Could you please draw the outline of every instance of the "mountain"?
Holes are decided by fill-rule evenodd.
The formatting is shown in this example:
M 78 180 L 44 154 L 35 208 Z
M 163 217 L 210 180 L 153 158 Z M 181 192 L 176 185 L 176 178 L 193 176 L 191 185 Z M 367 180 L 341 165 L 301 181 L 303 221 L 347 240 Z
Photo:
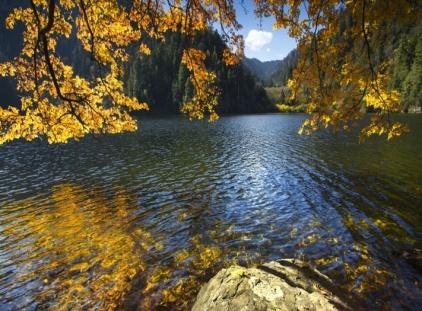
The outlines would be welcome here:
M 280 62 L 278 66 L 272 74 L 269 79 L 270 81 L 273 85 L 282 86 L 286 86 L 289 79 L 291 78 L 293 70 L 296 67 L 298 59 L 298 53 L 296 49 L 294 49 L 282 60 Z
M 244 58 L 243 63 L 265 86 L 285 86 L 290 78 L 293 70 L 297 64 L 298 54 L 296 49 L 293 49 L 283 60 L 263 61 L 265 62 L 259 60 L 255 58 Z
M 280 65 L 282 61 L 281 60 L 265 61 L 261 61 L 255 58 L 246 58 L 246 56 L 243 60 L 243 63 L 249 70 L 252 73 L 260 80 L 265 84 L 271 81 L 272 76 Z

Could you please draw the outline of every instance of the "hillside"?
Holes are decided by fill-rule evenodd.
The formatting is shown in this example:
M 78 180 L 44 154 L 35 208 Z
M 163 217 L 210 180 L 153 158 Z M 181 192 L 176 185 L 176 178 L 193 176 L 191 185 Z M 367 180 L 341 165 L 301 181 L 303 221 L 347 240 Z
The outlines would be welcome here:
M 275 86 L 286 86 L 289 79 L 291 78 L 293 70 L 296 66 L 298 59 L 298 53 L 296 49 L 294 49 L 282 60 L 280 62 L 270 77 L 270 81 L 269 82 L 273 84 Z
M 186 66 L 180 63 L 182 52 L 183 36 L 169 32 L 165 44 L 154 41 L 147 42 L 153 52 L 148 56 L 142 55 L 136 52 L 132 53 L 132 60 L 128 65 L 126 79 L 126 89 L 128 94 L 149 103 L 152 113 L 178 113 L 181 104 L 193 95 L 193 86 L 188 77 Z M 217 74 L 217 85 L 221 92 L 217 109 L 220 114 L 268 112 L 273 110 L 271 103 L 263 87 L 257 83 L 253 75 L 240 64 L 229 67 L 220 61 L 225 45 L 217 32 L 208 31 L 199 33 L 194 44 L 209 55 L 206 66 Z
M 281 60 L 265 61 L 261 61 L 255 58 L 247 58 L 246 56 L 243 60 L 243 64 L 255 75 L 255 77 L 262 81 L 265 85 L 266 84 L 270 82 L 273 75 L 277 70 L 281 64 L 282 62 Z
M 288 80 L 291 76 L 293 70 L 297 63 L 298 55 L 297 50 L 293 49 L 284 59 L 280 60 L 266 61 L 261 61 L 255 58 L 244 58 L 243 63 L 265 86 L 285 86 Z

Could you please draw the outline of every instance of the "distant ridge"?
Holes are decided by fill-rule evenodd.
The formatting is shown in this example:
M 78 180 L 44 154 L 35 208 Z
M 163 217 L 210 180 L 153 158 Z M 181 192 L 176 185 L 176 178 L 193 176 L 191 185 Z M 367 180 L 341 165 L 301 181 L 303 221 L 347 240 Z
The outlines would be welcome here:
M 294 49 L 283 59 L 270 78 L 270 83 L 274 85 L 281 86 L 286 86 L 288 81 L 292 76 L 292 73 L 297 64 L 298 58 L 298 54 L 297 49 Z
M 272 75 L 277 71 L 282 62 L 282 60 L 265 61 L 261 61 L 255 58 L 246 58 L 246 56 L 243 60 L 243 64 L 260 80 L 265 83 L 268 83 L 271 79 Z
M 258 79 L 262 81 L 265 86 L 273 85 L 284 86 L 290 78 L 293 70 L 296 65 L 298 56 L 295 48 L 284 59 L 280 60 L 266 61 L 261 61 L 255 58 L 244 58 L 243 63 L 255 76 Z

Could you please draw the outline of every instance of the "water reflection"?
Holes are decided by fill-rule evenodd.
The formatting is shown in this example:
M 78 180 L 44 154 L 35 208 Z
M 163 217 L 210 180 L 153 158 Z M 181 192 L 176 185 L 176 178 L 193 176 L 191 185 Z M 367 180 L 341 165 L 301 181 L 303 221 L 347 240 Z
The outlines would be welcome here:
M 6 206 L 10 218 L 19 210 L 26 209 L 25 213 L 12 221 L 2 225 L 1 240 L 2 257 L 1 274 L 3 282 L 2 295 L 2 301 L 14 301 L 13 305 L 18 308 L 31 307 L 59 307 L 65 310 L 74 308 L 97 307 L 104 309 L 113 308 L 130 289 L 134 277 L 145 269 L 144 255 L 152 248 L 162 247 L 155 242 L 149 233 L 141 228 L 131 226 L 130 215 L 134 208 L 133 199 L 128 193 L 121 189 L 114 189 L 112 197 L 107 197 L 95 188 L 88 189 L 72 184 L 64 184 L 53 187 L 46 206 L 35 199 L 29 199 L 19 202 L 14 206 Z
M 299 258 L 317 266 L 345 290 L 355 292 L 371 309 L 396 308 L 416 309 L 421 302 L 420 275 L 399 253 L 403 249 L 420 248 L 421 202 L 422 195 L 420 186 L 422 147 L 418 134 L 422 123 L 418 122 L 411 135 L 387 145 L 375 139 L 360 147 L 347 135 L 338 136 L 323 132 L 311 137 L 302 137 L 295 134 L 302 120 L 299 116 L 250 116 L 225 118 L 215 124 L 191 123 L 174 118 L 143 121 L 141 133 L 103 137 L 98 141 L 87 138 L 76 144 L 52 146 L 36 142 L 23 145 L 19 143 L 1 146 L 0 193 L 0 309 L 88 309 L 188 310 L 201 284 L 220 269 L 233 263 L 249 265 L 286 257 Z
M 200 284 L 199 279 L 203 280 L 210 268 L 223 255 L 219 247 L 202 244 L 202 236 L 196 235 L 189 239 L 189 247 L 176 250 L 169 262 L 154 262 L 157 258 L 157 252 L 163 249 L 164 245 L 157 241 L 150 232 L 139 226 L 133 226 L 135 211 L 139 209 L 133 196 L 122 188 L 108 190 L 107 194 L 95 187 L 88 188 L 73 184 L 65 184 L 52 187 L 49 197 L 40 201 L 35 198 L 30 198 L 4 207 L 8 214 L 2 216 L 1 237 L 1 257 L 0 276 L 3 282 L 1 300 L 6 308 L 9 302 L 11 309 L 39 308 L 70 309 L 89 309 L 112 310 L 132 302 L 124 302 L 128 294 L 135 291 L 133 285 L 137 284 L 136 294 L 140 294 L 135 301 L 144 309 L 154 309 L 158 307 L 188 307 Z M 24 214 L 17 218 L 13 215 L 25 209 Z

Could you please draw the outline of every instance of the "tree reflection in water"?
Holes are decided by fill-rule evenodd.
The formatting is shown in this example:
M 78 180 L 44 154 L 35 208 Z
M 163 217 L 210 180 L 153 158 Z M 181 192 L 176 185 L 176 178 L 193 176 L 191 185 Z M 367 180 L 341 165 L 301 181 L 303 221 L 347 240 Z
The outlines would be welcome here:
M 38 201 L 36 197 L 24 200 L 7 207 L 9 211 L 25 209 L 25 213 L 20 214 L 19 218 L 5 226 L 1 234 L 8 237 L 8 242 L 2 250 L 13 255 L 8 258 L 8 262 L 15 265 L 13 275 L 15 287 L 10 292 L 22 291 L 22 295 L 26 296 L 20 305 L 21 308 L 32 306 L 67 310 L 72 309 L 116 309 L 123 302 L 124 296 L 133 291 L 132 284 L 139 284 L 136 279 L 143 279 L 139 305 L 148 309 L 158 306 L 179 305 L 186 308 L 192 296 L 198 289 L 198 279 L 221 255 L 221 250 L 216 247 L 202 245 L 199 234 L 191 239 L 192 250 L 180 250 L 176 252 L 172 264 L 161 267 L 159 262 L 146 269 L 149 253 L 163 248 L 162 244 L 154 239 L 151 233 L 144 229 L 132 225 L 133 212 L 137 208 L 135 198 L 123 189 L 113 189 L 111 197 L 95 188 L 86 189 L 74 184 L 63 184 L 53 187 L 47 209 L 45 201 Z M 169 266 L 178 266 L 193 272 L 172 282 L 173 269 Z
M 139 228 L 131 228 L 129 216 L 134 207 L 132 197 L 122 189 L 115 189 L 110 199 L 94 188 L 88 190 L 73 184 L 64 184 L 53 187 L 48 210 L 34 199 L 28 199 L 18 203 L 20 209 L 27 209 L 33 211 L 24 213 L 11 225 L 5 228 L 3 234 L 10 236 L 15 243 L 19 242 L 21 251 L 17 250 L 13 244 L 8 243 L 19 258 L 16 264 L 15 283 L 16 287 L 29 282 L 32 293 L 25 293 L 29 296 L 33 295 L 36 302 L 29 302 L 40 306 L 68 309 L 91 307 L 98 307 L 102 309 L 113 309 L 122 298 L 130 289 L 132 281 L 136 275 L 145 270 L 144 254 L 152 247 L 161 247 L 160 243 L 156 243 L 148 232 Z M 23 238 L 26 242 L 22 243 Z
M 85 187 L 69 183 L 54 186 L 48 196 L 43 194 L 5 205 L 0 212 L 0 244 L 1 256 L 0 277 L 3 282 L 1 297 L 3 301 L 12 301 L 14 308 L 71 309 L 115 310 L 132 305 L 140 309 L 149 310 L 160 308 L 188 309 L 203 282 L 219 269 L 241 260 L 245 264 L 260 264 L 265 258 L 265 248 L 272 246 L 272 240 L 260 238 L 255 232 L 240 230 L 237 225 L 214 219 L 208 231 L 196 226 L 205 221 L 207 208 L 198 203 L 194 210 L 183 209 L 171 218 L 164 207 L 159 211 L 160 219 L 175 220 L 173 231 L 152 232 L 158 223 L 155 215 L 150 222 L 139 205 L 136 196 L 123 188 L 105 189 L 93 186 Z M 347 242 L 340 236 L 334 237 L 320 220 L 310 221 L 304 235 L 294 226 L 289 235 L 295 253 L 286 255 L 298 257 L 315 265 L 338 281 L 344 290 L 352 291 L 364 298 L 378 291 L 377 296 L 387 300 L 392 291 L 384 289 L 394 276 L 374 259 L 362 235 L 371 229 L 366 222 L 346 214 L 342 217 L 344 226 L 352 233 L 354 242 L 346 247 Z M 385 229 L 378 214 L 373 216 L 379 221 L 373 221 L 381 230 Z M 187 229 L 182 238 L 178 232 L 179 225 Z M 266 242 L 258 246 L 253 240 Z M 254 248 L 247 247 L 251 242 L 256 244 Z M 175 235 L 177 241 L 168 238 Z

